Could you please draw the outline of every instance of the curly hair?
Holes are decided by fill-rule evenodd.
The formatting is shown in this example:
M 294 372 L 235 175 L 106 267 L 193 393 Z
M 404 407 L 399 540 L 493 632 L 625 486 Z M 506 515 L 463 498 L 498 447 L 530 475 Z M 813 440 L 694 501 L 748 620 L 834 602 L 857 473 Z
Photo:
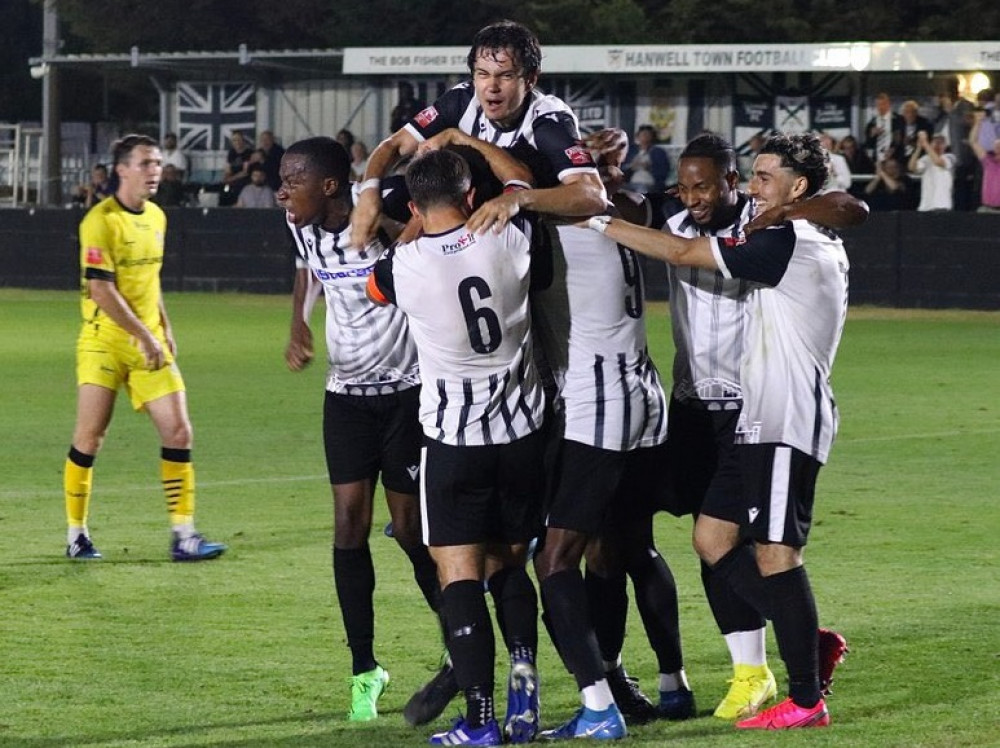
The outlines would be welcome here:
M 520 67 L 526 79 L 539 73 L 541 66 L 541 53 L 538 39 L 532 31 L 522 24 L 508 20 L 503 20 L 484 27 L 475 36 L 467 58 L 467 64 L 470 72 L 474 72 L 477 59 L 484 54 L 494 54 L 507 51 L 511 53 L 514 63 Z
M 773 154 L 780 158 L 781 166 L 792 170 L 795 174 L 806 177 L 808 186 L 804 197 L 809 197 L 815 194 L 824 186 L 829 174 L 829 156 L 816 135 L 811 133 L 786 134 L 778 133 L 767 139 L 759 154 Z

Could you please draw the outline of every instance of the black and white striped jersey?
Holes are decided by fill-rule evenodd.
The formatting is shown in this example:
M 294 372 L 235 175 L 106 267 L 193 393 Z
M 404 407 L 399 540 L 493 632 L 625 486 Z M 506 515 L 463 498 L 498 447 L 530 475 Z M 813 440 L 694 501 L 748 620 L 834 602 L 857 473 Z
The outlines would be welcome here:
M 315 225 L 299 230 L 289 222 L 288 226 L 297 252 L 297 267 L 309 267 L 313 277 L 322 284 L 326 302 L 326 338 L 328 358 L 327 390 L 338 394 L 361 395 L 387 394 L 420 384 L 416 352 L 404 315 L 395 307 L 378 307 L 367 298 L 365 289 L 367 280 L 383 247 L 378 241 L 361 250 L 350 245 L 350 223 L 335 231 L 329 231 Z
M 460 226 L 444 234 L 425 235 L 409 243 L 392 248 L 376 263 L 371 292 L 405 312 L 417 348 L 423 382 L 420 403 L 420 420 L 426 436 L 453 446 L 474 446 L 510 443 L 538 430 L 543 420 L 544 396 L 534 360 L 528 296 L 530 278 L 531 226 L 522 216 L 516 216 L 499 235 L 489 231 L 477 235 Z
M 742 357 L 745 320 L 745 298 L 749 288 L 748 281 L 737 278 L 727 278 L 721 272 L 688 267 L 677 267 L 667 264 L 669 294 L 675 354 L 673 366 L 673 396 L 685 403 L 702 404 L 710 410 L 739 409 L 742 398 L 739 371 Z M 708 236 L 738 238 L 742 227 L 752 218 L 752 202 L 740 194 L 739 201 L 740 212 L 735 224 L 710 232 L 696 223 L 686 209 L 670 218 L 666 224 L 673 234 L 689 238 Z
M 527 105 L 521 120 L 510 129 L 502 129 L 485 117 L 476 97 L 474 85 L 470 82 L 464 82 L 451 89 L 407 123 L 404 128 L 420 142 L 452 127 L 509 151 L 529 167 L 534 175 L 539 188 L 556 186 L 568 176 L 578 173 L 597 173 L 596 166 L 588 149 L 581 143 L 577 117 L 562 100 L 534 89 L 528 94 Z
M 564 438 L 603 449 L 625 451 L 663 443 L 667 432 L 667 404 L 658 371 L 648 355 L 644 317 L 644 291 L 641 267 L 635 252 L 596 232 L 571 225 L 548 225 L 553 237 L 553 281 L 549 288 L 534 294 L 535 327 L 546 366 L 551 370 L 558 391 L 557 406 L 562 410 L 565 421 Z
M 747 296 L 747 316 L 741 377 L 744 401 L 737 433 L 737 444 L 778 443 L 789 445 L 825 464 L 837 430 L 838 415 L 829 379 L 847 312 L 849 263 L 841 240 L 830 232 L 801 219 L 756 232 L 744 240 L 721 238 L 713 240 L 713 251 L 722 274 L 728 278 L 742 278 L 755 284 Z

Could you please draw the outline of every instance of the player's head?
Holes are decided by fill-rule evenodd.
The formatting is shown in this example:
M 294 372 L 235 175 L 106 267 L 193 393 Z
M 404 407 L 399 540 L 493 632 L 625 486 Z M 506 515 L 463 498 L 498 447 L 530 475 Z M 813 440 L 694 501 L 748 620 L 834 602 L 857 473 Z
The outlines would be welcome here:
M 755 199 L 758 212 L 812 196 L 822 188 L 829 175 L 829 155 L 813 133 L 785 134 L 779 133 L 772 136 L 767 140 L 754 162 L 753 174 L 748 191 Z
M 483 28 L 476 35 L 467 58 L 468 66 L 474 82 L 477 97 L 487 118 L 502 125 L 512 124 L 521 113 L 528 94 L 537 83 L 541 62 L 541 55 L 538 40 L 527 27 L 512 21 L 502 21 Z
M 294 142 L 286 151 L 281 160 L 279 174 L 281 181 L 277 194 L 278 203 L 286 209 L 289 220 L 297 227 L 325 223 L 331 202 L 347 196 L 349 191 L 350 159 L 344 147 L 334 139 L 327 137 L 314 137 Z
M 472 184 L 471 172 L 468 164 L 462 156 L 446 148 L 427 152 L 411 161 L 405 177 L 412 208 L 421 214 L 437 208 L 456 208 L 462 211 L 468 206 Z
M 731 144 L 717 134 L 707 133 L 698 136 L 688 143 L 678 160 L 678 195 L 694 221 L 699 225 L 713 230 L 730 225 L 736 218 L 739 177 L 735 151 Z
M 129 134 L 116 141 L 112 147 L 112 155 L 115 172 L 119 180 L 116 192 L 123 203 L 129 207 L 134 207 L 136 203 L 140 204 L 157 192 L 162 173 L 162 155 L 157 141 L 150 136 L 139 134 Z

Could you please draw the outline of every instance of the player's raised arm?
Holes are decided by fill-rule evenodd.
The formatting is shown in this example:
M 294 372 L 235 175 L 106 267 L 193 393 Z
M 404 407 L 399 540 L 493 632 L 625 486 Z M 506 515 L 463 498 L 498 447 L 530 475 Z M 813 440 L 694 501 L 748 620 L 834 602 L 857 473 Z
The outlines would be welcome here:
M 401 158 L 412 155 L 416 150 L 419 141 L 406 129 L 401 129 L 381 142 L 370 155 L 358 197 L 351 216 L 351 243 L 358 247 L 364 247 L 376 236 L 382 207 L 380 188 L 381 180 Z

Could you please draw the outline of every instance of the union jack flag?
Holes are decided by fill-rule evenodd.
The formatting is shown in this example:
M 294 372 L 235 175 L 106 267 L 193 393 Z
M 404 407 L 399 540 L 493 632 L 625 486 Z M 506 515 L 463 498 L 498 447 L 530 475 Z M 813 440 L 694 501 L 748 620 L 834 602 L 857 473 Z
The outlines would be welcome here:
M 234 131 L 241 131 L 252 143 L 256 124 L 256 92 L 254 83 L 188 83 L 182 82 L 177 84 L 178 144 L 182 150 L 221 150 L 227 148 L 227 140 Z

